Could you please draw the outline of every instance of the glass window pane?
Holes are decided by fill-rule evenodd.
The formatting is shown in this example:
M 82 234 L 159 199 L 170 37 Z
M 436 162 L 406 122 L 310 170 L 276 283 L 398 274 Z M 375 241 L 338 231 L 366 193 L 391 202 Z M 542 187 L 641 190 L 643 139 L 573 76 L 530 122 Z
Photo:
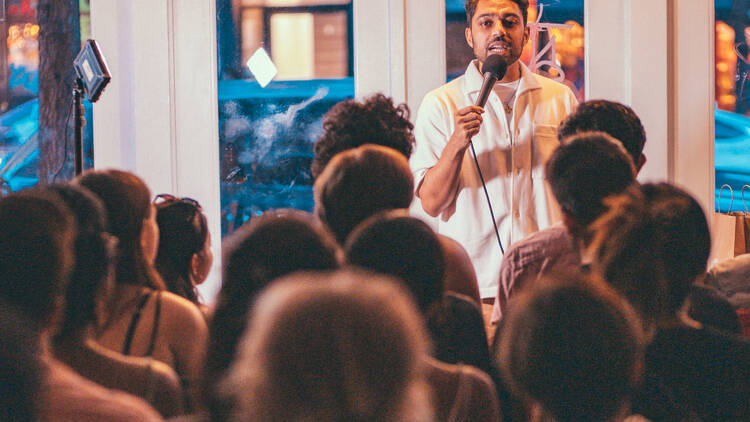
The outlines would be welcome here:
M 525 46 L 521 59 L 531 70 L 564 83 L 572 89 L 580 101 L 584 101 L 584 55 L 583 0 L 529 0 L 528 19 L 530 30 L 530 39 Z M 465 31 L 467 24 L 463 0 L 446 0 L 446 53 L 447 77 L 449 81 L 464 73 L 468 64 L 474 57 L 473 51 L 466 42 Z
M 313 144 L 322 132 L 322 116 L 337 102 L 354 96 L 352 24 L 352 1 L 321 0 L 296 1 L 292 7 L 288 1 L 217 0 L 218 76 L 222 235 L 227 235 L 254 216 L 270 209 L 287 207 L 311 211 L 313 207 L 311 165 Z
M 750 36 L 750 2 L 742 0 L 715 0 L 716 29 L 715 72 L 716 107 L 715 114 L 715 182 L 716 208 L 727 212 L 732 204 L 732 210 L 746 210 L 741 193 L 743 185 L 750 184 L 750 116 L 750 105 L 748 65 L 750 58 L 748 43 Z M 729 184 L 734 191 L 734 202 L 732 203 L 730 191 L 726 189 L 720 196 L 721 185 Z M 750 195 L 745 191 L 746 196 L 750 201 Z
M 0 120 L 0 184 L 4 193 L 37 185 L 41 177 L 46 181 L 70 179 L 73 175 L 73 135 L 72 102 L 54 101 L 56 97 L 69 97 L 73 86 L 62 86 L 52 83 L 43 94 L 44 107 L 52 112 L 54 118 L 46 123 L 62 127 L 67 120 L 68 130 L 63 129 L 62 136 L 56 136 L 44 157 L 40 156 L 40 80 L 52 75 L 40 75 L 40 55 L 62 50 L 52 45 L 48 53 L 40 45 L 40 31 L 44 31 L 44 25 L 64 28 L 69 38 L 76 46 L 66 48 L 76 50 L 80 42 L 80 36 L 90 37 L 89 0 L 69 0 L 51 3 L 50 7 L 79 15 L 67 21 L 79 22 L 79 27 L 72 27 L 56 22 L 46 21 L 38 15 L 38 2 L 34 0 L 5 0 L 4 18 L 0 23 L 3 38 L 0 42 Z M 87 124 L 83 133 L 86 161 L 85 165 L 90 168 L 93 164 L 92 125 Z M 86 120 L 91 123 L 91 104 L 85 104 Z M 73 73 L 72 60 L 69 68 L 63 71 Z M 60 44 L 64 42 L 66 37 L 58 36 Z

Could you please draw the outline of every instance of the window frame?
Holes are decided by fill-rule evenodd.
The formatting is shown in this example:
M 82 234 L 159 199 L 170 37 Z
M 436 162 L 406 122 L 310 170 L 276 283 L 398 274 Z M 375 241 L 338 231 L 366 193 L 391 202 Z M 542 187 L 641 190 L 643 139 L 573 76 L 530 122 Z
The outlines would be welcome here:
M 149 0 L 99 0 L 91 3 L 92 36 L 100 42 L 115 79 L 94 108 L 95 167 L 121 167 L 139 173 L 156 193 L 165 192 L 197 198 L 206 210 L 213 239 L 214 265 L 209 281 L 202 289 L 205 298 L 212 299 L 219 287 L 220 257 L 219 152 L 215 0 L 167 0 L 155 3 Z M 646 149 L 649 161 L 641 179 L 669 181 L 687 187 L 709 211 L 713 209 L 713 73 L 714 1 L 679 2 L 675 0 L 614 0 L 602 2 L 586 0 L 584 18 L 586 33 L 586 98 L 606 98 L 630 104 L 642 116 L 649 138 Z M 379 91 L 409 105 L 415 115 L 424 94 L 445 82 L 445 0 L 353 0 L 351 29 L 355 91 L 357 98 Z M 615 60 L 609 60 L 616 49 L 627 52 Z M 605 26 L 614 19 L 624 20 L 624 24 Z M 649 51 L 659 52 L 655 62 Z M 606 44 L 596 42 L 597 38 L 611 41 Z

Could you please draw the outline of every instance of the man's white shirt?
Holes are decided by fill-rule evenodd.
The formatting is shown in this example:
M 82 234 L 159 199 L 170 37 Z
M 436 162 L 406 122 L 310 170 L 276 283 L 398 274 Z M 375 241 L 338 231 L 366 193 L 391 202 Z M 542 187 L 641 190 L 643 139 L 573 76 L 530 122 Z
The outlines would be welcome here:
M 521 77 L 515 97 L 512 112 L 508 121 L 502 102 L 494 91 L 489 95 L 479 133 L 472 140 L 487 187 L 504 249 L 529 234 L 546 227 L 561 218 L 552 194 L 545 183 L 544 164 L 559 143 L 557 139 L 557 126 L 578 104 L 573 92 L 566 86 L 531 72 L 525 65 L 521 64 Z M 432 224 L 437 231 L 458 241 L 469 253 L 476 270 L 482 297 L 494 297 L 497 293 L 500 267 L 502 256 L 496 237 L 480 179 L 469 148 L 466 149 L 460 173 L 458 190 L 454 199 Z M 415 127 L 416 146 L 410 162 L 417 190 L 427 171 L 436 164 L 454 129 L 453 115 L 459 109 L 475 104 L 483 79 L 474 60 L 462 76 L 426 95 L 418 111 Z

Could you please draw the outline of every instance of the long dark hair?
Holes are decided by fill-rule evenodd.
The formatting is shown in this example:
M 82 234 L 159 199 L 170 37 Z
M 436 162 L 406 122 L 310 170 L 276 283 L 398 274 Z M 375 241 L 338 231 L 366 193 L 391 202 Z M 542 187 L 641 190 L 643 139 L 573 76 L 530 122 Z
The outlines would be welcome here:
M 146 261 L 141 243 L 141 235 L 145 220 L 150 216 L 151 210 L 150 192 L 146 184 L 139 177 L 132 173 L 124 171 L 111 169 L 87 172 L 77 178 L 77 183 L 89 189 L 101 199 L 106 209 L 108 222 L 108 231 L 119 239 L 115 279 L 117 283 L 127 283 L 145 286 L 157 290 L 165 290 L 166 286 L 152 265 Z
M 169 195 L 158 195 L 154 201 L 157 213 L 156 217 L 160 232 L 158 252 L 155 262 L 155 266 L 164 280 L 168 290 L 193 302 L 199 304 L 198 292 L 190 277 L 191 269 L 191 260 L 194 254 L 199 254 L 203 249 L 209 235 L 207 220 L 199 203 L 189 198 L 179 198 Z
M 106 232 L 106 212 L 103 204 L 94 194 L 84 187 L 67 184 L 56 184 L 46 188 L 57 194 L 72 212 L 76 222 L 77 230 L 75 237 L 75 261 L 65 295 L 65 307 L 62 325 L 55 338 L 61 340 L 74 337 L 91 324 L 97 322 L 96 317 L 97 305 L 102 301 L 101 292 L 110 268 L 111 260 L 110 250 L 114 238 Z

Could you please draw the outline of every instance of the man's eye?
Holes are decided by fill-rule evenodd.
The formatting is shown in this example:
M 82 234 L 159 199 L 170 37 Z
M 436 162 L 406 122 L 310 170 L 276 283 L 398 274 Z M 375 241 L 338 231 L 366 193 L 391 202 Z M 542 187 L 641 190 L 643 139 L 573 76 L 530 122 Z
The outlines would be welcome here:
M 489 27 L 493 26 L 493 21 L 491 20 L 485 20 L 480 22 L 480 25 L 484 27 Z
M 503 21 L 503 25 L 506 27 L 512 27 L 519 23 L 518 22 L 518 21 L 514 19 L 504 19 Z

